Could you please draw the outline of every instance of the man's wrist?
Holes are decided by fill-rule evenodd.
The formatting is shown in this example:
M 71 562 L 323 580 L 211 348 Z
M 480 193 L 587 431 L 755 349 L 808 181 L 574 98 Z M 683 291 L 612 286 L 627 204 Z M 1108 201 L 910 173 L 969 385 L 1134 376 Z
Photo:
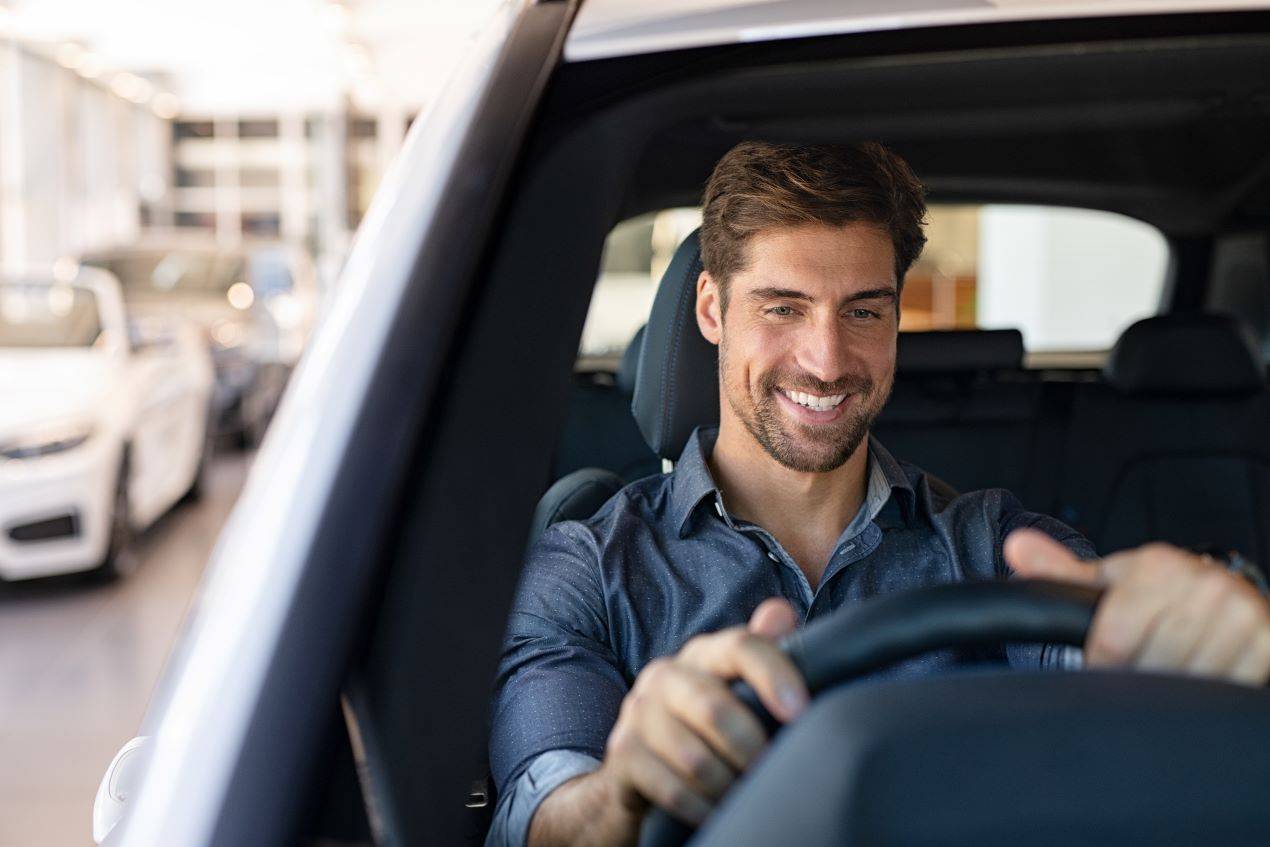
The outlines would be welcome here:
M 609 768 L 602 765 L 600 769 L 565 782 L 542 801 L 530 822 L 528 844 L 532 847 L 554 847 L 558 845 L 609 845 L 634 844 L 643 814 L 643 807 L 626 796 Z

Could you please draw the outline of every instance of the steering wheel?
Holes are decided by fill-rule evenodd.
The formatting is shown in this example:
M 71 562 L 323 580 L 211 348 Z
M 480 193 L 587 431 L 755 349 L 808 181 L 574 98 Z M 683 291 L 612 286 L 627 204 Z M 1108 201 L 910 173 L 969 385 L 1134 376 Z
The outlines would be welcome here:
M 899 661 L 937 649 L 993 646 L 1006 642 L 1065 644 L 1075 646 L 1083 645 L 1102 590 L 1041 580 L 944 585 L 874 598 L 824 618 L 785 638 L 780 645 L 802 674 L 813 697 L 850 680 Z M 695 829 L 655 807 L 645 819 L 640 833 L 640 847 L 681 847 L 693 834 Z M 733 693 L 758 716 L 771 735 L 781 726 L 762 705 L 753 689 L 743 681 L 732 684 Z

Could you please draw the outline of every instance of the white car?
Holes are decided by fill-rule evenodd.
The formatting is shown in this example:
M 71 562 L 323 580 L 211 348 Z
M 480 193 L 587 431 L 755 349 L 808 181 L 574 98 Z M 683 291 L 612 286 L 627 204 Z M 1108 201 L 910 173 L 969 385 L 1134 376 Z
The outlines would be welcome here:
M 210 357 L 197 328 L 161 318 L 140 325 L 127 322 L 118 282 L 105 271 L 73 267 L 53 275 L 30 275 L 0 280 L 0 456 L 0 579 L 13 580 L 95 569 L 116 577 L 132 565 L 125 547 L 133 533 L 147 527 L 185 495 L 197 492 L 208 446 L 208 414 L 213 378 Z

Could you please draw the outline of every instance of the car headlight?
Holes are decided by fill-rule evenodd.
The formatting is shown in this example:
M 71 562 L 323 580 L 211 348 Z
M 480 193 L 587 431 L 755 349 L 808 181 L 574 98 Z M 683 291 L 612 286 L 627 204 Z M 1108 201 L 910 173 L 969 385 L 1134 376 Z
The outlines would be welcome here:
M 15 460 L 35 458 L 59 453 L 76 448 L 86 442 L 92 434 L 91 427 L 81 424 L 51 426 L 0 442 L 0 456 Z

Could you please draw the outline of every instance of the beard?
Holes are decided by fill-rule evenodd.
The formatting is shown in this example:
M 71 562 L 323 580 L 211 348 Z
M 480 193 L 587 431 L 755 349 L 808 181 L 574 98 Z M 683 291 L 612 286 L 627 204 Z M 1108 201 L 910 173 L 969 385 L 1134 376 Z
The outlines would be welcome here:
M 734 385 L 729 377 L 726 346 L 721 343 L 719 351 L 721 388 L 732 410 L 767 454 L 780 464 L 792 470 L 807 473 L 826 473 L 841 467 L 861 444 L 889 397 L 893 380 L 888 378 L 885 384 L 880 386 L 866 376 L 851 375 L 833 382 L 824 382 L 806 373 L 771 371 L 761 375 L 752 394 L 745 385 Z M 814 426 L 792 420 L 780 407 L 776 394 L 780 387 L 824 396 L 847 394 L 842 403 L 852 403 L 835 422 Z

